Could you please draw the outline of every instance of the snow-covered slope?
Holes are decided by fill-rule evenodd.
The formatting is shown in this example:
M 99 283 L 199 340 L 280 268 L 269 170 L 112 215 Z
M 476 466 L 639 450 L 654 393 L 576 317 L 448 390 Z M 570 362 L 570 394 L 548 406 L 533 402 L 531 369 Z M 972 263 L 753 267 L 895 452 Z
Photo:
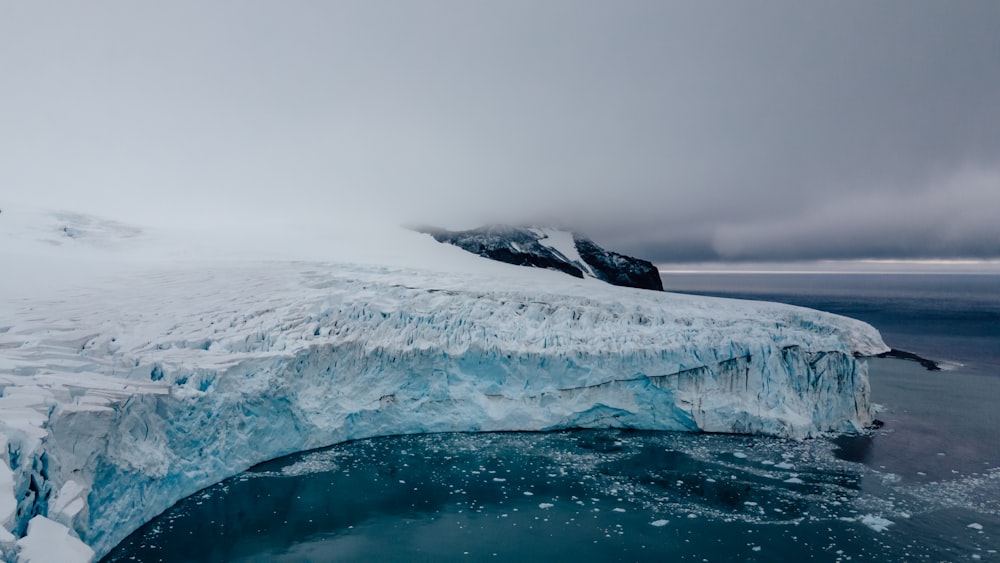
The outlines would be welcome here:
M 866 364 L 854 356 L 887 350 L 874 328 L 852 319 L 779 304 L 713 299 L 616 287 L 598 281 L 492 262 L 401 229 L 366 238 L 310 237 L 310 247 L 290 245 L 285 260 L 252 260 L 232 252 L 180 251 L 188 246 L 151 232 L 126 230 L 141 251 L 81 246 L 81 236 L 54 247 L 21 227 L 2 241 L 5 276 L 40 279 L 70 263 L 95 265 L 89 271 L 50 286 L 0 281 L 0 443 L 0 547 L 5 558 L 41 561 L 51 556 L 84 558 L 105 553 L 132 530 L 188 494 L 267 459 L 355 438 L 417 432 L 613 427 L 753 433 L 800 438 L 828 431 L 854 431 L 871 422 Z

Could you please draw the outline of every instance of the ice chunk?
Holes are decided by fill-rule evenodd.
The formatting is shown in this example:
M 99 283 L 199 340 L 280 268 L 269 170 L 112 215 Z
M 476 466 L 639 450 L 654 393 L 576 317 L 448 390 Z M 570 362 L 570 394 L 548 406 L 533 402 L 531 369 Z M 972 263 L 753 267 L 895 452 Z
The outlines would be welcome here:
M 96 553 L 80 540 L 70 534 L 69 529 L 43 516 L 36 516 L 29 521 L 26 535 L 17 541 L 18 555 L 17 563 L 47 563 L 51 562 L 70 563 L 88 563 L 94 559 Z
M 890 525 L 894 524 L 893 522 L 880 516 L 869 514 L 858 517 L 858 521 L 877 532 L 883 532 L 887 530 Z
M 85 506 L 84 494 L 85 492 L 82 486 L 74 480 L 68 480 L 63 485 L 59 492 L 53 501 L 50 510 L 56 513 L 62 513 L 71 519 Z

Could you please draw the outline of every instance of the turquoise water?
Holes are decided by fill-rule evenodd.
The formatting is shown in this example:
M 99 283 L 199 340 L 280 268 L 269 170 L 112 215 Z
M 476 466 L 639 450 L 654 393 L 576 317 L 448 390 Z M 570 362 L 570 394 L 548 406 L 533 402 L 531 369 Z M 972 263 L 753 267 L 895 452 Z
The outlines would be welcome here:
M 871 359 L 872 392 L 886 426 L 871 435 L 799 442 L 755 437 L 606 430 L 541 433 L 453 434 L 390 437 L 352 442 L 268 462 L 182 501 L 124 541 L 105 561 L 566 561 L 1000 561 L 1000 409 L 1000 382 L 990 350 L 1000 336 L 994 316 L 1000 305 L 969 289 L 983 280 L 853 279 L 805 280 L 822 288 L 794 287 L 793 278 L 739 280 L 726 275 L 714 287 L 733 284 L 758 298 L 828 304 L 824 308 L 873 321 L 891 345 L 940 360 L 939 349 L 954 363 L 952 371 L 928 372 L 912 361 Z M 918 334 L 921 326 L 948 340 L 964 329 L 984 347 L 941 348 L 933 333 Z

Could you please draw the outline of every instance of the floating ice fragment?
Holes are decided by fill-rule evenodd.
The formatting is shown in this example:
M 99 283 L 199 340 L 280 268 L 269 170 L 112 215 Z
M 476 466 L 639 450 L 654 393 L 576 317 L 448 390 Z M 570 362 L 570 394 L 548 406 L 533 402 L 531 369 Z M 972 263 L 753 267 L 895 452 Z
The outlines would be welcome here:
M 620 512 L 622 513 L 627 511 L 623 508 L 614 508 L 613 511 L 616 512 Z
M 665 519 L 659 519 L 654 521 L 650 522 L 650 525 L 657 527 L 661 527 L 664 526 L 669 523 L 669 521 Z
M 733 452 L 733 454 L 732 455 L 737 458 L 741 458 L 742 459 L 747 458 L 747 454 L 746 454 L 742 452 Z
M 976 530 L 982 530 L 983 526 L 979 523 L 971 523 L 966 527 Z
M 859 521 L 873 530 L 877 532 L 883 532 L 887 530 L 889 526 L 893 524 L 893 522 L 882 517 L 869 514 L 859 517 Z
M 538 505 L 540 509 L 546 509 L 550 508 L 554 506 L 554 504 L 550 503 L 545 503 L 543 502 Z

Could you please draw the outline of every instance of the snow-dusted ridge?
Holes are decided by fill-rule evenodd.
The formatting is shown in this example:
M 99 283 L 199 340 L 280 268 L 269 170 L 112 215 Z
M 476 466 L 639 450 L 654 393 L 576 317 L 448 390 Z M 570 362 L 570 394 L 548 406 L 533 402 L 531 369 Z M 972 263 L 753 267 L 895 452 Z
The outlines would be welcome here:
M 0 307 L 0 462 L 0 547 L 6 560 L 44 560 L 45 554 L 84 558 L 103 555 L 130 532 L 184 496 L 267 459 L 360 437 L 415 432 L 517 430 L 618 426 L 651 429 L 759 433 L 800 438 L 822 433 L 859 430 L 871 420 L 866 364 L 855 357 L 887 351 L 877 331 L 860 321 L 786 305 L 704 298 L 615 287 L 595 280 L 495 263 L 438 243 L 423 235 L 399 230 L 390 235 L 402 258 L 370 252 L 367 261 L 316 260 L 284 261 L 150 261 L 79 286 L 73 283 L 33 295 L 20 286 Z
M 552 228 L 534 227 L 516 227 L 505 225 L 489 225 L 470 230 L 454 231 L 430 227 L 417 227 L 418 231 L 426 233 L 439 242 L 451 244 L 480 256 L 510 264 L 555 270 L 580 278 L 598 279 L 614 285 L 662 291 L 663 287 L 659 272 L 651 262 L 606 250 L 585 236 L 569 231 Z

